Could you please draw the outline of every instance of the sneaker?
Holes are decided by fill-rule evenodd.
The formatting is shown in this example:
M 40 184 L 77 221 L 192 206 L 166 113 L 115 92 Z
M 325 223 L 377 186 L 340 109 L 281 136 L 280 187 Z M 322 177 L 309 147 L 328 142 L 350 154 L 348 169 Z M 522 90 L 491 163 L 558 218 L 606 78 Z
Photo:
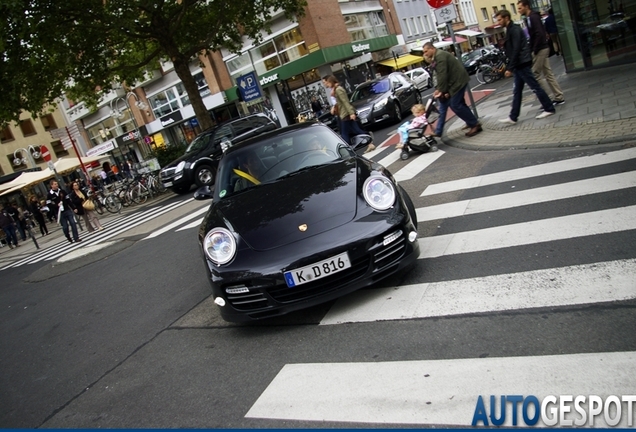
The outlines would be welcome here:
M 368 153 L 372 151 L 376 148 L 374 144 L 370 143 L 364 153 Z
M 561 101 L 553 100 L 552 102 L 554 106 L 561 105 L 565 104 L 565 100 L 559 100 Z
M 509 117 L 503 119 L 499 119 L 499 122 L 508 125 L 513 125 L 517 123 L 517 121 L 513 120 Z
M 534 118 L 538 119 L 542 119 L 553 115 L 556 113 L 553 111 L 545 111 L 545 110 L 543 111 Z

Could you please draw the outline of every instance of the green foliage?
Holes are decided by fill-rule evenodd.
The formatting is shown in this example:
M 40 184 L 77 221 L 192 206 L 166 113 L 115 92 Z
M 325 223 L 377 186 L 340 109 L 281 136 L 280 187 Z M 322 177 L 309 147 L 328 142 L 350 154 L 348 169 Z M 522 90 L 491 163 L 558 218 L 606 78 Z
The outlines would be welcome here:
M 3 96 L 0 100 L 0 125 L 18 119 L 21 111 L 29 111 L 35 116 L 48 104 L 53 103 L 66 92 L 69 98 L 96 106 L 100 96 L 95 90 L 109 91 L 116 82 L 133 83 L 141 78 L 146 70 L 157 69 L 160 59 L 168 59 L 173 62 L 177 74 L 183 82 L 198 119 L 204 128 L 211 126 L 195 82 L 189 71 L 189 62 L 199 54 L 225 47 L 235 52 L 242 47 L 242 35 L 258 41 L 262 30 L 266 28 L 275 11 L 280 10 L 290 19 L 302 15 L 307 0 L 188 0 L 174 1 L 152 0 L 3 0 L 0 4 L 0 86 Z
M 169 163 L 183 155 L 187 147 L 185 144 L 175 144 L 168 146 L 158 147 L 152 150 L 152 156 L 156 157 L 161 167 L 165 167 Z

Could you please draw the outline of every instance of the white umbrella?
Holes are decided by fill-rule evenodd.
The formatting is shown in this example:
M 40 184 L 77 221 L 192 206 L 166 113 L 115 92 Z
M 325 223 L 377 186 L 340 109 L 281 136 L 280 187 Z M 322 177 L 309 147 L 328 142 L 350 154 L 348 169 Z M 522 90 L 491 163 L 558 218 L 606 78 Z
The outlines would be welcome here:
M 25 187 L 31 184 L 43 181 L 53 176 L 54 172 L 47 168 L 45 170 L 24 172 L 13 180 L 0 186 L 0 189 L 10 189 Z
M 61 157 L 54 163 L 55 169 L 58 173 L 63 173 L 70 170 L 73 170 L 80 166 L 80 163 L 77 157 Z M 87 157 L 82 157 L 82 163 L 85 165 L 92 162 L 97 161 L 104 156 L 89 156 Z

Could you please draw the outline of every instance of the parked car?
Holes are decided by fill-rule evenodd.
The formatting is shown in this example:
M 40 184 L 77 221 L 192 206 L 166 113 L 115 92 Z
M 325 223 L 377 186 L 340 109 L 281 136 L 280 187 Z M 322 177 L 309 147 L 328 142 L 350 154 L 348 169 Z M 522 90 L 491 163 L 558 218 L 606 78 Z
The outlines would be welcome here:
M 414 265 L 419 255 L 416 213 L 410 198 L 384 167 L 359 155 L 332 130 L 319 122 L 305 122 L 286 127 L 260 136 L 231 147 L 220 161 L 215 188 L 202 187 L 195 194 L 196 199 L 214 199 L 199 229 L 198 238 L 214 299 L 222 317 L 228 321 L 253 321 L 281 315 L 329 301 L 374 283 Z
M 420 91 L 426 90 L 432 87 L 433 83 L 432 84 L 432 79 L 429 73 L 426 69 L 422 68 L 415 68 L 404 72 L 406 76 L 410 78 L 416 85 Z
M 401 72 L 396 72 L 358 85 L 351 97 L 351 103 L 357 111 L 362 127 L 368 127 L 386 121 L 399 122 L 402 118 L 403 113 L 408 112 L 414 104 L 421 103 L 422 99 L 420 92 L 414 82 Z
M 224 148 L 265 132 L 277 129 L 277 124 L 264 114 L 255 114 L 242 118 L 234 119 L 221 124 L 213 128 L 203 132 L 193 140 L 181 157 L 171 162 L 160 171 L 160 177 L 163 184 L 166 188 L 170 188 L 177 193 L 187 193 L 193 184 L 200 186 L 213 185 L 219 161 L 223 153 Z
M 488 60 L 490 58 L 496 58 L 499 53 L 498 49 L 492 46 L 489 46 L 477 49 L 476 49 L 468 53 L 463 54 L 461 59 L 464 66 L 469 74 L 475 74 L 479 66 L 484 60 Z

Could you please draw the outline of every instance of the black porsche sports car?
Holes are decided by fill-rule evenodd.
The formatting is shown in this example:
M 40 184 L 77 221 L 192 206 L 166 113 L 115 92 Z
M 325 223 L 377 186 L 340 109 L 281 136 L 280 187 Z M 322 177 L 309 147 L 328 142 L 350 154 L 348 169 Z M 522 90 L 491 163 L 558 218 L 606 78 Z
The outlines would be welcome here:
M 409 197 L 384 167 L 359 155 L 327 126 L 317 122 L 307 122 L 280 129 L 231 147 L 220 162 L 214 189 L 204 186 L 195 193 L 195 199 L 214 199 L 200 227 L 198 237 L 214 297 L 223 318 L 228 321 L 251 321 L 280 315 L 322 303 L 369 285 L 414 264 L 419 255 L 415 209 Z

